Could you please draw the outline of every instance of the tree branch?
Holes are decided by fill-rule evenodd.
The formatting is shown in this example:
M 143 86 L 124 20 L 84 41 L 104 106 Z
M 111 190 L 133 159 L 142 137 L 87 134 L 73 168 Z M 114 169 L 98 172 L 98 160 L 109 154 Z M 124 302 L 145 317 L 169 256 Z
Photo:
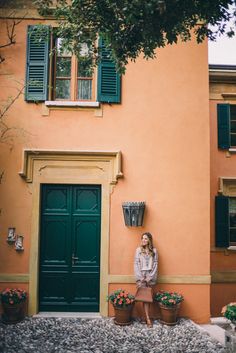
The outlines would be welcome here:
M 10 101 L 1 111 L 0 109 L 0 120 L 2 124 L 2 120 L 7 111 L 9 110 L 14 103 L 20 96 L 23 92 L 25 87 L 23 86 L 19 91 L 16 96 L 12 99 Z
M 16 44 L 14 43 L 16 42 L 11 40 L 9 43 L 2 45 L 0 45 L 0 49 L 4 48 L 5 47 L 12 46 L 10 45 Z
M 7 47 L 8 47 L 15 44 L 16 42 L 15 37 L 16 39 L 16 35 L 15 30 L 16 26 L 22 22 L 25 16 L 24 16 L 19 20 L 12 20 L 12 21 L 11 25 L 6 19 L 6 29 L 8 41 L 6 44 L 0 44 L 0 49 Z M 0 57 L 0 63 L 2 63 L 5 59 L 1 54 Z
M 19 89 L 16 87 L 17 91 L 18 91 L 14 97 L 10 97 L 5 101 L 1 101 L 0 106 L 1 106 L 0 111 L 0 143 L 10 144 L 10 146 L 14 146 L 12 142 L 16 136 L 15 132 L 19 130 L 24 132 L 24 130 L 18 128 L 10 125 L 8 123 L 5 119 L 9 110 L 24 91 L 25 86 L 21 84 Z M 25 17 L 27 13 L 20 19 L 14 19 L 14 12 L 10 12 L 13 17 L 10 21 L 6 19 L 5 23 L 6 37 L 6 43 L 0 43 L 0 49 L 8 47 L 16 43 L 16 26 L 20 24 Z M 0 64 L 5 61 L 5 57 L 0 53 Z M 0 184 L 1 182 L 1 173 L 0 175 Z M 20 83 L 16 81 L 18 84 Z

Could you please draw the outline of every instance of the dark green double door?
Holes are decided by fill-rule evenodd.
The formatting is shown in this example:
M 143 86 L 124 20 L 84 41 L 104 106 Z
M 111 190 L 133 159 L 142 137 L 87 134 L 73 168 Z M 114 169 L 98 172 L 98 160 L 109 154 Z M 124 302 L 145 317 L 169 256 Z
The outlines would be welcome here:
M 100 254 L 101 202 L 101 190 L 99 185 L 64 185 L 44 184 L 41 190 L 41 210 L 40 255 L 39 294 L 39 311 L 60 311 L 99 312 Z

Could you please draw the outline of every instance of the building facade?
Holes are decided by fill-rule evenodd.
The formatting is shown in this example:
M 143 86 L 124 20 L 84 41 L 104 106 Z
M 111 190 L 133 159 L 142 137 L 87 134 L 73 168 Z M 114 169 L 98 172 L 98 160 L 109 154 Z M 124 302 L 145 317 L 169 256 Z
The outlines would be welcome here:
M 5 60 L 1 65 L 1 99 L 16 95 L 20 86 L 25 84 L 25 96 L 20 95 L 8 111 L 6 121 L 12 129 L 7 136 L 11 143 L 1 145 L 0 163 L 2 172 L 0 188 L 1 227 L 0 248 L 0 288 L 20 286 L 29 292 L 28 313 L 32 315 L 40 311 L 86 311 L 97 312 L 105 316 L 113 314 L 113 310 L 106 301 L 106 295 L 116 288 L 123 288 L 135 293 L 135 280 L 133 270 L 134 253 L 144 231 L 152 232 L 159 255 L 159 271 L 157 289 L 168 289 L 181 292 L 185 299 L 180 315 L 189 317 L 199 323 L 208 322 L 210 315 L 210 155 L 209 100 L 207 42 L 199 45 L 194 41 L 174 45 L 158 50 L 157 59 L 147 61 L 141 58 L 127 66 L 126 74 L 119 78 L 116 74 L 111 62 L 105 62 L 92 74 L 74 58 L 64 53 L 55 58 L 49 55 L 49 48 L 61 43 L 48 35 L 49 42 L 37 43 L 32 31 L 37 24 L 54 27 L 53 19 L 42 19 L 33 8 L 28 10 L 24 18 L 16 27 L 16 44 L 2 49 Z M 145 201 L 146 205 L 143 227 L 127 227 L 124 223 L 122 203 L 127 201 Z M 15 228 L 16 235 L 23 235 L 23 250 L 15 250 L 15 245 L 7 242 L 9 228 Z M 15 18 L 22 18 L 24 10 L 18 8 L 14 13 Z M 6 29 L 2 20 L 2 37 L 6 36 Z M 140 315 L 138 305 L 133 314 Z M 157 314 L 153 307 L 153 315 Z
M 236 278 L 235 274 L 236 268 L 235 255 L 236 257 L 235 216 L 236 212 L 235 208 L 236 196 L 236 178 L 235 149 L 236 143 L 235 139 L 236 133 L 235 127 L 236 115 L 235 93 L 236 81 L 236 70 L 235 66 L 214 65 L 210 65 L 210 120 L 211 142 L 211 272 L 212 276 L 211 297 L 211 312 L 213 316 L 219 316 L 221 312 L 222 307 L 230 302 L 234 302 L 236 294 Z

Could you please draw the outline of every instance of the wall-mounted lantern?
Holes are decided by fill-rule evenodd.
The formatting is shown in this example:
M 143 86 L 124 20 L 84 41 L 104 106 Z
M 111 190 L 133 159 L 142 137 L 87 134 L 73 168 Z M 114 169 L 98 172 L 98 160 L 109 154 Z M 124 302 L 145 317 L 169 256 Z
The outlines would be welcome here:
M 22 235 L 17 235 L 17 238 L 15 242 L 15 250 L 18 251 L 23 251 L 24 249 L 23 244 L 23 240 L 24 236 Z
M 134 227 L 141 226 L 143 225 L 143 221 L 145 206 L 145 202 L 124 202 L 122 205 L 124 217 L 125 225 L 128 226 Z
M 16 236 L 15 229 L 16 231 L 15 227 L 9 227 L 8 230 L 7 240 L 8 244 L 12 244 L 15 243 L 16 240 Z

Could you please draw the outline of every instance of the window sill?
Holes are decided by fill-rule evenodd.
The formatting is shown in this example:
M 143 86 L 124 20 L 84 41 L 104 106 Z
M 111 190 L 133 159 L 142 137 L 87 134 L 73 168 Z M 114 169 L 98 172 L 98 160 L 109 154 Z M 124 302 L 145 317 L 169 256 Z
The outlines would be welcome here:
M 230 246 L 226 249 L 232 251 L 236 251 L 236 246 Z
M 236 153 L 236 148 L 229 148 L 229 152 L 234 153 Z
M 229 252 L 236 252 L 236 246 L 230 246 L 228 247 L 221 248 L 219 247 L 211 247 L 211 251 L 209 252 L 214 253 L 225 253 L 223 254 L 227 256 L 228 254 L 229 256 Z
M 98 108 L 100 105 L 100 103 L 95 101 L 62 101 L 56 100 L 58 101 L 45 101 L 45 106 L 50 107 L 83 107 L 87 108 L 89 107 L 94 108 Z
M 102 106 L 100 102 L 92 101 L 61 101 L 57 100 L 59 101 L 45 101 L 42 105 L 42 110 L 41 112 L 42 116 L 48 116 L 50 115 L 50 111 L 57 110 L 69 111 L 76 110 L 90 111 L 94 110 L 94 116 L 97 117 L 102 117 L 103 115 L 103 111 Z

